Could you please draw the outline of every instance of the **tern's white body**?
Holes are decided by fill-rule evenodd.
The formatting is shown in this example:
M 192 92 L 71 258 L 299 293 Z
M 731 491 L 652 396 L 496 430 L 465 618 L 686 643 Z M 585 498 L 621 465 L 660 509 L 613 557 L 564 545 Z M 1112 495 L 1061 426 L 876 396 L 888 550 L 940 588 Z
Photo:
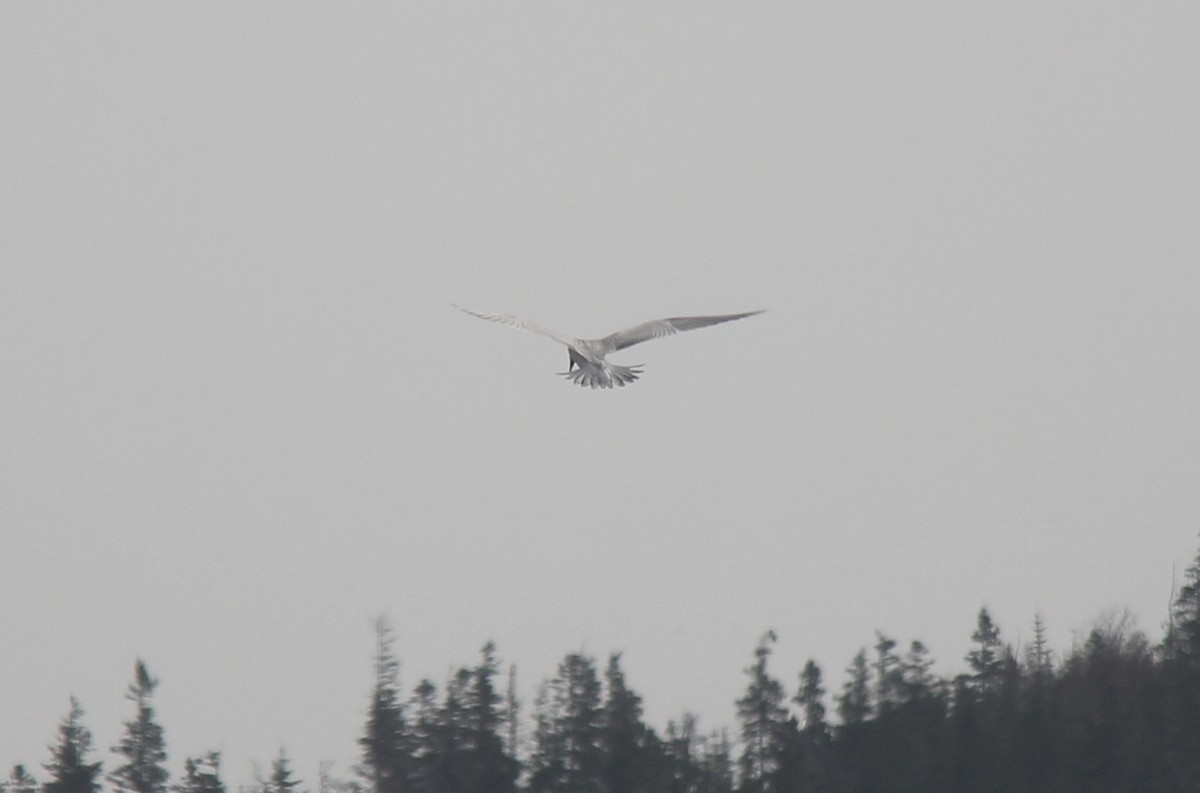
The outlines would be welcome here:
M 577 384 L 593 388 L 611 388 L 615 385 L 621 387 L 638 379 L 642 369 L 641 365 L 621 366 L 607 361 L 606 357 L 611 353 L 641 342 L 674 334 L 680 331 L 689 330 L 755 315 L 762 311 L 722 315 L 680 317 L 649 321 L 598 339 L 577 339 L 569 338 L 527 320 L 504 314 L 482 313 L 459 308 L 464 312 L 479 318 L 538 333 L 567 346 L 569 357 L 568 373 L 560 373 Z

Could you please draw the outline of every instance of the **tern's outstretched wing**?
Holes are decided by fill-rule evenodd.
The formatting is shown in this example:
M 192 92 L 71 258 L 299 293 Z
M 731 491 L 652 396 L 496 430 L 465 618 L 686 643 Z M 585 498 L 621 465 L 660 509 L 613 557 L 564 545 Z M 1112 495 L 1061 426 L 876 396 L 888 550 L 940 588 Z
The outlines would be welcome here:
M 680 317 L 648 321 L 610 335 L 603 340 L 611 345 L 613 350 L 620 350 L 635 344 L 685 331 L 747 317 L 762 313 L 762 310 L 749 312 L 723 315 Z
M 516 317 L 512 315 L 477 312 L 452 304 L 456 308 L 472 316 L 506 325 L 512 327 L 537 333 L 552 339 L 568 347 L 573 347 L 575 342 L 554 331 L 541 326 L 534 322 Z

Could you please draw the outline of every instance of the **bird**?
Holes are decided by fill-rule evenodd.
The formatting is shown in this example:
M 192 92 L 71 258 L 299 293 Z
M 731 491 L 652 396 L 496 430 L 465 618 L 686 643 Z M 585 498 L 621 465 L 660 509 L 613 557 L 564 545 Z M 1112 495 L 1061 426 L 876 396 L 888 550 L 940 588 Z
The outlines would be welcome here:
M 475 317 L 543 335 L 566 346 L 569 358 L 568 371 L 560 374 L 582 387 L 609 389 L 615 386 L 622 387 L 637 380 L 645 365 L 620 366 L 607 360 L 609 354 L 643 342 L 672 335 L 682 331 L 691 330 L 760 314 L 762 310 L 720 315 L 692 316 L 650 320 L 597 339 L 584 339 L 570 338 L 531 321 L 511 315 L 474 311 L 452 304 L 461 311 Z

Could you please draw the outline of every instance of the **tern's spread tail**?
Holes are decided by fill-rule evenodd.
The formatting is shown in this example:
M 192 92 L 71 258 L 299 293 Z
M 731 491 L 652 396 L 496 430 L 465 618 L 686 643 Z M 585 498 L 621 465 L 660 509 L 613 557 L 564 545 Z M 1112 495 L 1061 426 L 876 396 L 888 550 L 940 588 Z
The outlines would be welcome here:
M 559 373 L 582 387 L 599 388 L 611 388 L 615 385 L 622 387 L 637 380 L 642 371 L 642 365 L 638 365 L 626 367 L 605 362 L 598 364 L 586 361 L 572 371 L 565 373 Z

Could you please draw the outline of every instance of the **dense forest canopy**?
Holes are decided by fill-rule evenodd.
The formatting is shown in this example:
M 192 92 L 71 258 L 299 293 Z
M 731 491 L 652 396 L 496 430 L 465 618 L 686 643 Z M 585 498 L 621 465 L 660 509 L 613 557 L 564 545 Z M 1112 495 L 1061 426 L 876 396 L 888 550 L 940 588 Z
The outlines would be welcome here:
M 382 617 L 377 623 L 372 692 L 359 742 L 361 752 L 353 779 L 334 779 L 323 766 L 312 780 L 299 779 L 283 748 L 245 793 L 770 793 L 898 791 L 1055 791 L 1200 791 L 1200 554 L 1173 598 L 1162 641 L 1154 646 L 1126 614 L 1100 617 L 1089 634 L 1059 658 L 1047 644 L 1042 616 L 1034 616 L 1032 642 L 1020 649 L 1007 642 L 986 608 L 979 611 L 961 673 L 948 677 L 936 675 L 929 651 L 918 639 L 903 645 L 882 631 L 850 660 L 837 684 L 813 661 L 782 679 L 770 666 L 775 632 L 765 633 L 749 657 L 736 729 L 699 730 L 697 717 L 686 713 L 657 730 L 644 721 L 641 696 L 628 683 L 618 653 L 601 662 L 583 653 L 567 653 L 531 704 L 517 700 L 515 667 L 503 668 L 494 643 L 485 643 L 476 664 L 456 668 L 441 686 L 426 678 L 406 693 L 401 685 L 391 629 Z M 97 793 L 105 787 L 117 793 L 226 793 L 219 751 L 183 759 L 183 776 L 170 780 L 164 728 L 157 721 L 153 701 L 158 681 L 139 658 L 126 694 L 133 711 L 109 760 L 98 759 L 82 706 L 72 697 L 38 776 L 24 763 L 12 767 L 0 793 Z

